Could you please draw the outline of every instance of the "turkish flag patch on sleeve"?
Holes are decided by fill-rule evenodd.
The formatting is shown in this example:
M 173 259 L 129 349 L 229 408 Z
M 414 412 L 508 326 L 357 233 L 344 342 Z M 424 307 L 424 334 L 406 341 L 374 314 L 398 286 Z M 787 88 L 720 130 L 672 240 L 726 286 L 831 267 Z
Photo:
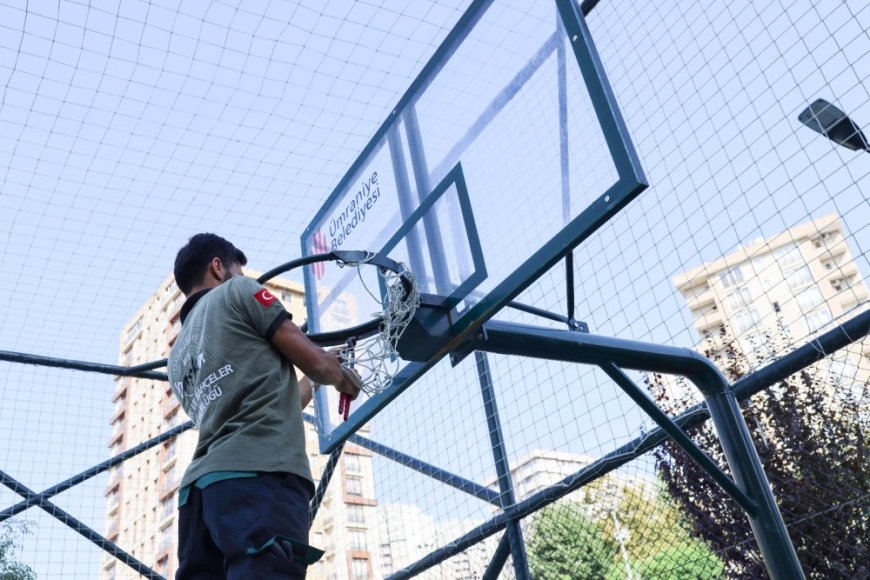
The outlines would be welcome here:
M 276 301 L 276 297 L 270 293 L 267 289 L 263 288 L 254 294 L 254 298 L 262 305 L 266 308 Z

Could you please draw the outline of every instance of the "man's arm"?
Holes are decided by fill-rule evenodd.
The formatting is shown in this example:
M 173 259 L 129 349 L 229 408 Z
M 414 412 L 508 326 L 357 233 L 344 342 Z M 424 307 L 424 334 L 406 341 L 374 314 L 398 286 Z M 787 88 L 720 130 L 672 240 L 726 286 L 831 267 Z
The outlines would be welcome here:
M 303 376 L 299 381 L 300 400 L 302 409 L 305 409 L 310 403 L 313 397 L 313 383 L 307 376 Z
M 339 392 L 349 395 L 353 400 L 358 396 L 360 387 L 360 380 L 357 374 L 341 366 L 339 356 L 337 352 L 326 351 L 311 341 L 289 318 L 279 326 L 272 339 L 272 343 L 279 352 L 293 364 L 300 369 L 307 378 L 319 384 L 334 385 Z M 309 402 L 311 397 L 311 390 L 309 384 L 308 395 Z M 304 408 L 307 404 L 303 395 L 302 402 Z

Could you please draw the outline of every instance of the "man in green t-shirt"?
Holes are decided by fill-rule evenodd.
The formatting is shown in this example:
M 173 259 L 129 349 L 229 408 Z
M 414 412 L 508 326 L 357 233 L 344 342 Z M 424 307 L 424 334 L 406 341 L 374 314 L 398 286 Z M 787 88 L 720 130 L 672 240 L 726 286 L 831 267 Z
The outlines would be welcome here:
M 247 263 L 245 255 L 230 242 L 214 234 L 196 234 L 177 254 L 174 271 L 176 283 L 186 298 L 180 313 L 182 329 L 169 355 L 168 372 L 173 391 L 200 432 L 193 458 L 182 480 L 179 495 L 179 538 L 177 579 L 305 578 L 306 567 L 323 553 L 308 546 L 309 502 L 315 490 L 306 452 L 302 410 L 312 399 L 313 383 L 332 385 L 342 394 L 355 399 L 360 390 L 359 375 L 341 365 L 337 353 L 326 351 L 310 341 L 292 321 L 290 315 L 266 288 L 242 274 L 241 267 Z M 306 376 L 297 381 L 294 366 Z

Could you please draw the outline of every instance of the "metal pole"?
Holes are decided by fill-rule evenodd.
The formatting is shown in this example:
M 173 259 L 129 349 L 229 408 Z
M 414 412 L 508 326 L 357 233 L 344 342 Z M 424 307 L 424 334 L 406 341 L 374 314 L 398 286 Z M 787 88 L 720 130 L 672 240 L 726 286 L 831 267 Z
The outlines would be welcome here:
M 469 494 L 476 498 L 498 507 L 503 507 L 503 497 L 494 491 L 482 485 L 433 465 L 420 460 L 389 447 L 358 435 L 352 435 L 347 440 L 378 454 L 454 488 Z
M 105 471 L 122 463 L 128 459 L 168 440 L 172 439 L 183 432 L 193 428 L 193 423 L 188 421 L 165 432 L 126 451 L 45 490 L 39 493 L 32 493 L 23 501 L 0 512 L 0 523 L 13 516 L 33 506 L 38 505 L 54 496 L 75 486 Z
M 507 534 L 503 534 L 493 556 L 483 575 L 481 580 L 496 580 L 500 574 L 506 562 L 507 558 L 510 554 L 510 542 Z
M 343 449 L 344 444 L 342 444 L 332 451 L 322 474 L 314 495 L 309 506 L 309 511 L 310 525 L 312 525 L 316 516 L 337 464 Z
M 169 380 L 166 374 L 153 371 L 152 369 L 165 366 L 166 360 L 164 359 L 131 367 L 112 365 L 51 357 L 8 351 L 0 351 L 0 361 L 5 361 L 57 368 L 61 368 L 119 376 L 124 376 L 162 380 Z
M 44 498 L 35 503 L 40 508 L 107 552 L 132 568 L 141 575 L 152 580 L 165 580 L 165 578 L 137 559 L 129 554 L 82 522 Z M 0 482 L 14 492 L 30 500 L 37 494 L 4 472 L 0 470 Z
M 516 503 L 503 434 L 500 423 L 493 385 L 491 371 L 486 354 L 481 352 L 475 352 L 475 359 L 484 402 L 484 407 L 488 425 L 499 488 L 502 496 L 502 502 L 505 507 L 512 506 Z M 521 529 L 519 525 L 519 520 L 512 520 L 507 525 L 506 533 L 510 546 L 514 570 L 517 578 L 531 578 Z
M 679 426 L 659 408 L 651 398 L 643 391 L 620 369 L 612 363 L 604 363 L 600 366 L 610 378 L 616 382 L 633 401 L 668 434 L 673 441 L 681 448 L 734 500 L 749 513 L 754 513 L 758 506 L 732 479 L 728 477 L 714 461 L 703 450 L 699 448 Z

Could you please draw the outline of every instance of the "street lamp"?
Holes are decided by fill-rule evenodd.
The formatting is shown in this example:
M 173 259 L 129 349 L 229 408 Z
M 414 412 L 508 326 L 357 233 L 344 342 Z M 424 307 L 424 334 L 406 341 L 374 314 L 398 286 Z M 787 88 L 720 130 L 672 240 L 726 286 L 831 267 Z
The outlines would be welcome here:
M 830 139 L 836 143 L 852 150 L 864 150 L 870 152 L 870 144 L 856 123 L 849 118 L 844 112 L 826 100 L 819 98 L 811 104 L 799 114 L 798 119 L 801 123 Z

